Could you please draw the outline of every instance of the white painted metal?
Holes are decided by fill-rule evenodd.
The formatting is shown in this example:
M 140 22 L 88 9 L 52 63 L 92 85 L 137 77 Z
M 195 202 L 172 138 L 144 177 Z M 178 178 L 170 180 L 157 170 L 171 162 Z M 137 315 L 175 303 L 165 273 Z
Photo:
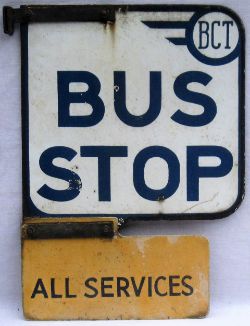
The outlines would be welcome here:
M 185 37 L 185 29 L 149 29 L 142 21 L 165 21 L 169 20 L 188 21 L 194 13 L 161 12 L 157 13 L 129 12 L 125 14 L 117 13 L 115 26 L 96 23 L 56 23 L 30 24 L 28 33 L 29 79 L 29 147 L 30 197 L 35 206 L 44 213 L 51 214 L 153 214 L 192 213 L 211 213 L 224 211 L 233 205 L 238 195 L 238 144 L 239 140 L 238 119 L 238 75 L 239 63 L 237 58 L 227 64 L 214 66 L 202 63 L 191 54 L 186 46 L 177 46 L 168 41 L 166 37 Z M 105 105 L 105 115 L 101 122 L 92 127 L 58 127 L 58 102 L 57 71 L 88 71 L 96 75 L 101 83 L 100 95 Z M 133 164 L 135 156 L 146 147 L 155 145 L 167 147 L 177 155 L 180 163 L 180 184 L 175 193 L 163 201 L 153 201 L 142 198 L 136 191 L 133 184 Z M 226 176 L 217 178 L 201 178 L 199 184 L 199 201 L 187 201 L 186 171 L 187 167 L 186 152 L 187 146 L 223 146 L 233 154 L 233 167 Z M 217 114 L 213 121 L 203 127 L 190 127 L 179 124 L 172 120 L 171 116 L 179 109 L 189 114 L 200 114 L 204 111 L 202 106 L 180 100 L 174 92 L 173 85 L 177 77 L 187 71 L 202 71 L 213 77 L 207 86 L 196 83 L 189 84 L 189 89 L 208 95 L 217 103 Z M 113 71 L 126 71 L 127 103 L 128 110 L 135 115 L 142 115 L 149 107 L 149 71 L 162 71 L 162 109 L 157 119 L 146 127 L 133 127 L 125 125 L 117 116 L 114 109 L 114 88 Z M 48 200 L 39 195 L 37 191 L 45 184 L 54 189 L 65 189 L 69 186 L 67 182 L 51 177 L 43 173 L 39 165 L 40 156 L 47 149 L 54 146 L 66 146 L 75 150 L 79 154 L 70 162 L 63 159 L 55 159 L 53 164 L 75 171 L 82 179 L 82 188 L 79 195 L 71 201 L 61 202 Z M 98 201 L 98 158 L 80 157 L 80 146 L 92 146 L 128 146 L 128 157 L 111 158 L 111 201 Z M 153 189 L 163 188 L 168 182 L 169 173 L 167 163 L 158 157 L 148 161 L 145 168 L 145 180 L 147 185 Z M 87 115 L 92 113 L 91 105 L 75 104 L 70 107 L 70 115 Z M 219 159 L 204 156 L 198 163 L 203 166 L 212 166 L 220 164 Z M 226 56 L 233 48 L 215 54 L 211 49 L 207 51 L 203 50 L 203 54 L 212 57 Z M 235 47 L 240 33 L 237 28 L 232 31 L 232 42 Z M 207 19 L 225 20 L 225 14 L 213 13 Z M 69 91 L 84 91 L 84 85 L 72 84 Z

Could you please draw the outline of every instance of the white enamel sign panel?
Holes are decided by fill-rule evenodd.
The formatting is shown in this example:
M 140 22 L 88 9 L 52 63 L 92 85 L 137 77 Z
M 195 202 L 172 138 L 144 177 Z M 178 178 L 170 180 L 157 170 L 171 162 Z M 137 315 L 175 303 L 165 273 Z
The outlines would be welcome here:
M 219 218 L 232 213 L 238 206 L 243 195 L 244 159 L 244 33 L 239 18 L 229 10 L 221 7 L 184 6 L 136 7 L 121 8 L 117 5 L 115 23 L 87 22 L 35 22 L 22 26 L 24 102 L 23 110 L 25 155 L 24 159 L 25 211 L 26 216 L 113 216 L 142 219 L 151 218 Z

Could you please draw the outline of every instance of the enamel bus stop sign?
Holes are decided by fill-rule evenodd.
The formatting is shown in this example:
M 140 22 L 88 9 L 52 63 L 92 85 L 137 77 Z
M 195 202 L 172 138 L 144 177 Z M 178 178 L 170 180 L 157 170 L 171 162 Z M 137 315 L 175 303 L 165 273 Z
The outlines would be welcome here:
M 88 6 L 22 6 L 18 9 L 4 7 L 4 31 L 12 35 L 16 21 L 21 26 L 22 68 L 23 177 L 22 275 L 24 315 L 29 319 L 161 319 L 206 316 L 209 305 L 209 249 L 207 240 L 199 236 L 164 236 L 124 237 L 119 234 L 118 227 L 123 220 L 168 219 L 212 219 L 227 216 L 237 209 L 244 195 L 244 33 L 240 18 L 229 9 L 218 6 L 132 5 Z
M 130 219 L 181 218 L 218 218 L 230 214 L 238 207 L 243 195 L 244 151 L 243 138 L 244 132 L 243 113 L 244 91 L 243 85 L 244 63 L 243 51 L 244 41 L 242 26 L 237 16 L 226 8 L 210 7 L 149 7 L 131 6 L 125 7 L 110 7 L 105 22 L 81 21 L 77 14 L 74 22 L 61 22 L 60 9 L 53 11 L 52 19 L 48 14 L 43 18 L 52 22 L 21 24 L 23 77 L 23 133 L 25 150 L 24 161 L 24 216 L 115 216 Z M 32 20 L 42 20 L 42 12 L 35 13 Z

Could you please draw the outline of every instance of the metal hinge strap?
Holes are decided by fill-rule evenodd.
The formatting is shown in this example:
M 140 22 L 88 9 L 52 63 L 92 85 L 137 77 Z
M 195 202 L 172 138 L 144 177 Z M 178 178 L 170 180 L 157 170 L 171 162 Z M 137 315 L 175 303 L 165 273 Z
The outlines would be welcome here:
M 14 28 L 16 23 L 43 22 L 90 22 L 115 23 L 115 10 L 116 10 L 114 6 L 88 5 L 83 6 L 79 5 L 63 5 L 59 6 L 47 5 L 39 6 L 31 5 L 29 6 L 21 6 L 17 9 L 7 6 L 3 7 L 3 16 L 4 32 L 9 35 L 12 35 L 14 32 Z
M 52 218 L 40 218 L 38 219 L 32 218 L 24 220 L 22 227 L 22 239 L 38 240 L 39 239 L 58 239 L 81 238 L 113 238 L 117 232 L 117 219 L 113 218 L 106 219 L 104 218 L 95 218 L 89 219 L 79 218 L 75 219 L 69 218 L 62 218 L 58 219 Z

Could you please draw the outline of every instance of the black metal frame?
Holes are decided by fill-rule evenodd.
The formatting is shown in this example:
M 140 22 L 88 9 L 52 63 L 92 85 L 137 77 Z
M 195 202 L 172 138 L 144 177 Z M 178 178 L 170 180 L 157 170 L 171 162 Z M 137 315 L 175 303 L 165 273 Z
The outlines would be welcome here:
M 132 220 L 159 220 L 163 219 L 172 220 L 193 220 L 216 219 L 225 217 L 237 210 L 244 197 L 245 183 L 245 34 L 243 25 L 239 17 L 232 11 L 226 7 L 215 5 L 47 5 L 38 6 L 29 5 L 27 6 L 22 6 L 18 9 L 14 9 L 10 7 L 3 7 L 4 27 L 4 32 L 10 35 L 13 34 L 15 23 L 21 23 L 21 46 L 22 82 L 22 127 L 23 141 L 22 145 L 23 153 L 23 218 L 30 217 L 30 212 L 28 202 L 30 200 L 29 191 L 28 147 L 27 143 L 28 127 L 28 60 L 27 49 L 28 45 L 26 36 L 28 23 L 33 22 L 69 22 L 78 21 L 85 22 L 90 21 L 104 23 L 110 22 L 115 23 L 115 13 L 119 10 L 124 12 L 129 11 L 154 12 L 163 11 L 171 11 L 186 12 L 191 11 L 198 12 L 219 11 L 230 15 L 237 23 L 240 33 L 241 49 L 239 57 L 239 138 L 239 185 L 237 201 L 228 209 L 222 212 L 214 213 L 156 214 L 101 214 L 103 216 L 114 216 L 122 218 L 127 221 Z M 100 214 L 67 214 L 63 215 L 52 215 L 58 217 L 77 216 L 82 217 L 87 216 L 98 217 Z M 37 210 L 36 217 L 48 217 L 48 215 Z

